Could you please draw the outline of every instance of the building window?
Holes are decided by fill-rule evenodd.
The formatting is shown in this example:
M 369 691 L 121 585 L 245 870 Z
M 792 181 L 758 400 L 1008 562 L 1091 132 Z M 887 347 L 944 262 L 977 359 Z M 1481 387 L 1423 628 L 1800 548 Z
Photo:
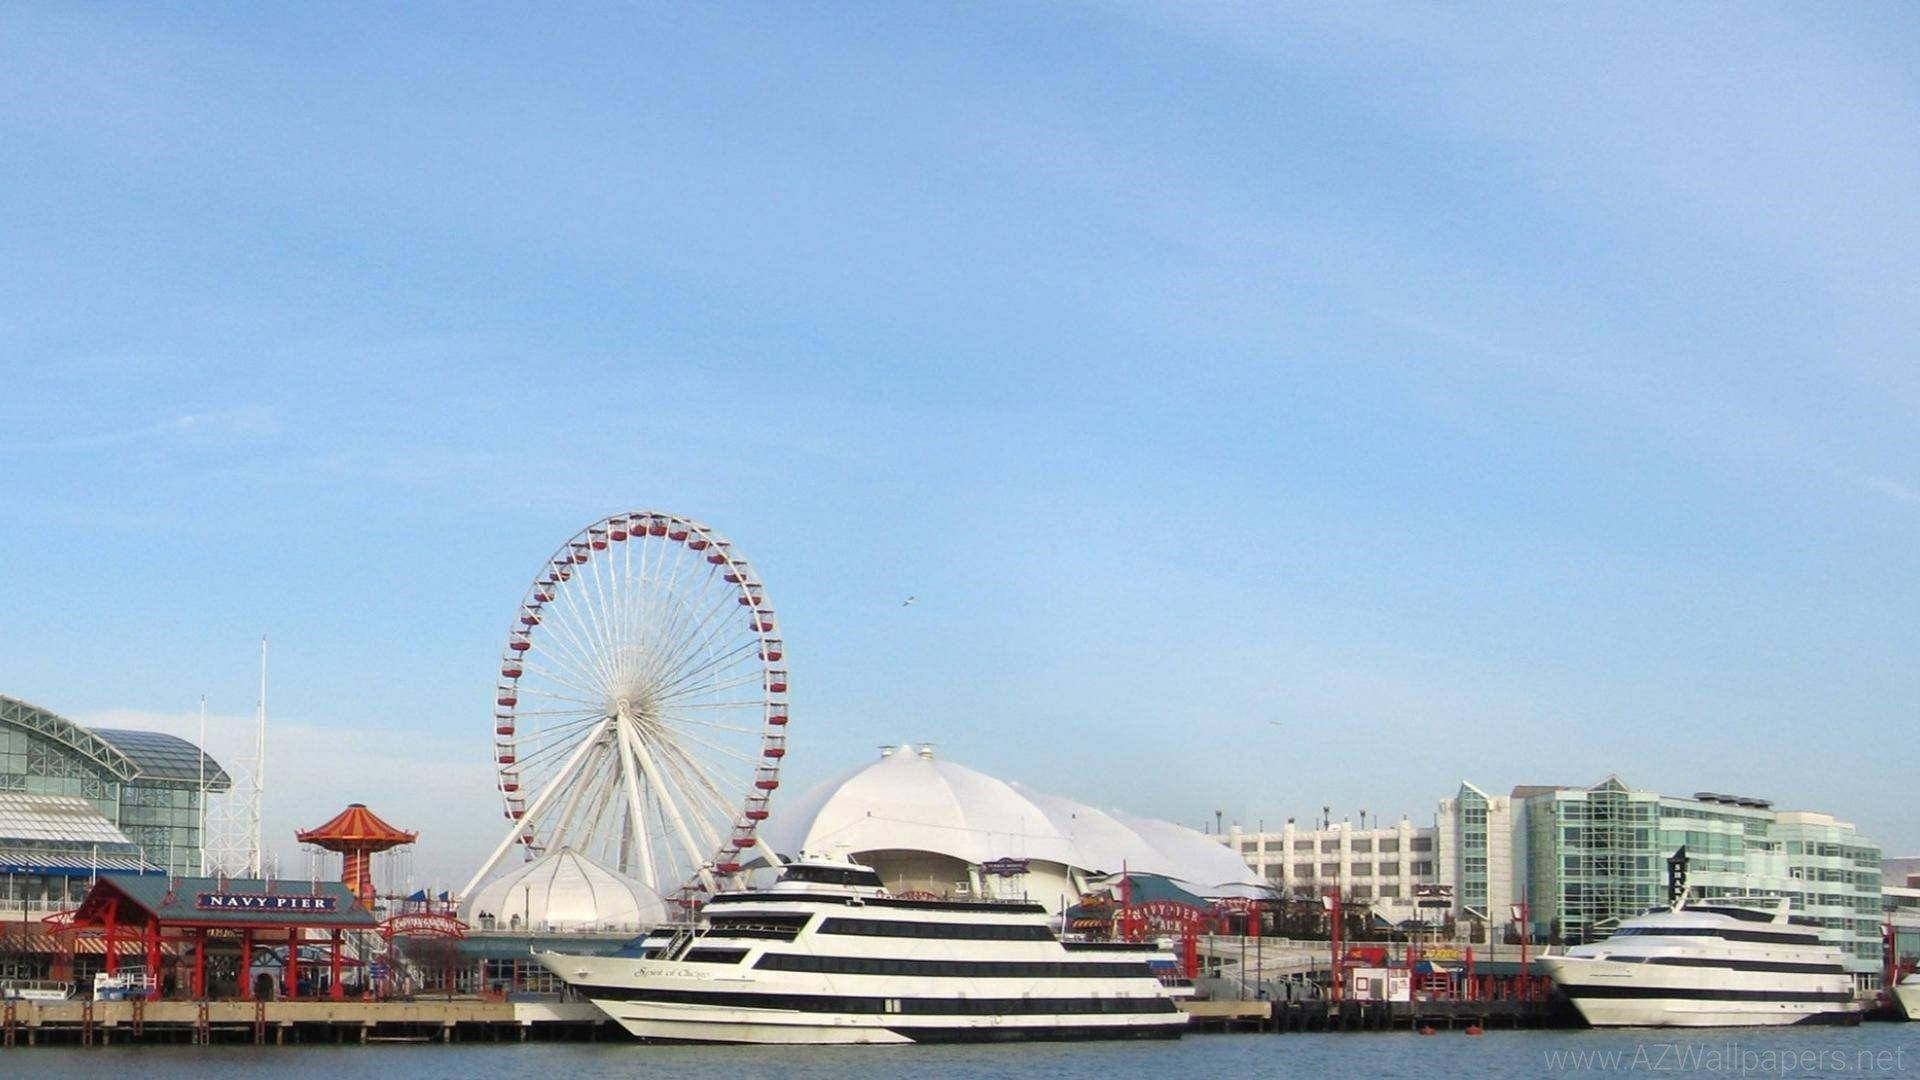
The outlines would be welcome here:
M 1429 876 L 1433 874 L 1433 870 L 1434 864 L 1430 861 L 1416 861 L 1411 864 L 1411 873 L 1416 876 Z
M 1323 854 L 1338 852 L 1340 847 L 1338 839 L 1323 839 L 1320 843 L 1319 851 Z
M 1305 862 L 1293 863 L 1293 877 L 1300 879 L 1311 879 L 1313 876 L 1313 864 Z
M 1292 849 L 1296 852 L 1313 852 L 1315 843 L 1311 840 L 1294 840 Z
M 1336 862 L 1324 862 L 1320 864 L 1320 876 L 1329 879 L 1333 879 L 1338 877 L 1340 864 Z
M 1379 852 L 1384 854 L 1387 853 L 1397 853 L 1400 849 L 1400 840 L 1395 836 L 1394 838 L 1382 838 L 1379 843 Z
M 1372 853 L 1374 844 L 1371 838 L 1364 839 L 1354 839 L 1351 844 L 1351 850 L 1356 853 Z
M 1410 845 L 1410 851 L 1418 853 L 1431 852 L 1433 847 L 1433 841 L 1431 837 L 1422 836 L 1411 838 Z
M 1373 870 L 1372 864 L 1363 862 L 1351 864 L 1350 869 L 1350 875 L 1358 877 L 1371 877 Z
M 1378 896 L 1382 899 L 1397 899 L 1401 896 L 1400 886 L 1392 884 L 1383 884 L 1378 887 Z

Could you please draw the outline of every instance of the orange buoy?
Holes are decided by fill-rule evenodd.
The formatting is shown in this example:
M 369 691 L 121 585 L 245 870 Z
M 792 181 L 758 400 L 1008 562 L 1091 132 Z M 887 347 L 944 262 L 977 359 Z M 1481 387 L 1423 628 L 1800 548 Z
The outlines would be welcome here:
M 1469 1025 L 1465 1030 L 1465 1034 L 1471 1036 L 1478 1036 L 1483 1034 L 1483 1029 L 1478 1025 Z

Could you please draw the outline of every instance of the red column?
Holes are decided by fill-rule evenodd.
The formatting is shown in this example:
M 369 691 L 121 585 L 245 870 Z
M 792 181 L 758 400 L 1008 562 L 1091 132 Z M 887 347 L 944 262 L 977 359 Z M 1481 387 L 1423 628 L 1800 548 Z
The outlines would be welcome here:
M 193 995 L 196 1000 L 206 999 L 206 967 L 207 931 L 205 927 L 197 928 L 195 936 L 195 962 L 193 984 Z
M 1342 923 L 1343 919 L 1339 892 L 1337 888 L 1330 892 L 1331 901 L 1328 909 L 1330 918 L 1330 947 L 1332 966 L 1330 988 L 1332 1001 L 1336 1003 L 1341 1002 L 1342 992 Z
M 343 999 L 343 988 L 341 982 L 341 933 L 337 928 L 330 931 L 331 961 L 331 978 L 330 995 L 331 999 L 337 1001 Z
M 104 971 L 111 976 L 117 972 L 117 902 L 109 902 L 106 906 L 105 931 L 105 952 Z
M 242 1000 L 252 1000 L 254 991 L 252 970 L 252 957 L 254 945 L 253 929 L 243 928 L 241 957 L 239 963 L 239 980 Z
M 288 931 L 288 939 L 286 961 L 283 967 L 283 977 L 286 981 L 287 989 L 286 995 L 289 1000 L 297 1000 L 299 996 L 300 952 L 300 941 L 303 931 L 299 928 L 293 928 Z
M 146 996 L 150 1000 L 158 999 L 161 992 L 161 970 L 162 962 L 159 920 L 157 916 L 151 916 L 147 924 L 146 937 L 147 969 L 150 986 Z

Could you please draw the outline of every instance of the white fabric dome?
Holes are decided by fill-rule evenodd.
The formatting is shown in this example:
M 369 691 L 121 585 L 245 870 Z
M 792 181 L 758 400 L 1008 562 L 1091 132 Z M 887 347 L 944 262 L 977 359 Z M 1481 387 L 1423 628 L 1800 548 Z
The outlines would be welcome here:
M 535 931 L 642 930 L 666 921 L 665 903 L 647 886 L 604 867 L 572 849 L 563 847 L 488 882 L 461 903 L 461 919 L 471 925 L 481 925 L 482 916 L 491 916 L 494 929 L 521 929 Z
M 1195 891 L 1206 897 L 1239 893 L 1227 886 L 1250 885 L 1266 886 L 1235 852 L 1199 831 L 1163 820 L 1144 818 L 1115 812 L 1114 817 L 1161 853 L 1178 870 L 1167 875 L 1195 887 Z
M 1118 873 L 1122 868 L 1169 877 L 1207 896 L 1231 895 L 1266 886 L 1231 851 L 1201 833 L 1174 824 L 1105 811 L 1017 784 L 1010 784 L 932 755 L 931 748 L 904 746 L 811 789 L 793 803 L 778 809 L 769 821 L 768 842 L 786 857 L 806 852 L 853 854 L 892 851 L 932 852 L 974 864 L 1010 857 L 1044 861 L 1092 874 Z
M 934 852 L 975 864 L 1002 858 L 1031 859 L 1070 865 L 1073 857 L 1070 843 L 1057 831 L 1048 813 L 1004 782 L 932 755 L 930 748 L 903 747 L 809 791 L 791 806 L 779 809 L 770 820 L 769 839 L 777 852 L 794 857 L 805 851 L 827 854 L 897 850 Z

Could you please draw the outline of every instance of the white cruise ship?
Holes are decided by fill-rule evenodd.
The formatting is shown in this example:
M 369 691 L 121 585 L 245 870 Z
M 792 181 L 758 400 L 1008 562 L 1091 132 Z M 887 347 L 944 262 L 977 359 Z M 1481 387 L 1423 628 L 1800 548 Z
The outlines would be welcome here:
M 637 1037 L 653 1040 L 762 1043 L 879 1043 L 1179 1037 L 1188 1020 L 1148 965 L 1166 955 L 1154 945 L 1061 942 L 1039 904 L 899 899 L 888 895 L 874 870 L 857 864 L 807 859 L 790 864 L 770 890 L 718 894 L 708 901 L 697 924 L 648 936 L 611 957 L 536 952 L 537 959 Z
M 1900 1008 L 1908 1020 L 1920 1020 L 1920 975 L 1908 975 L 1893 988 L 1893 994 Z
M 1820 940 L 1816 928 L 1790 923 L 1785 899 L 1769 912 L 1731 902 L 1697 900 L 1624 921 L 1616 933 L 1601 942 L 1572 947 L 1565 955 L 1539 957 L 1542 966 L 1589 1023 L 1596 1026 L 1741 1026 L 1854 1021 L 1859 1017 L 1853 980 L 1840 950 Z

